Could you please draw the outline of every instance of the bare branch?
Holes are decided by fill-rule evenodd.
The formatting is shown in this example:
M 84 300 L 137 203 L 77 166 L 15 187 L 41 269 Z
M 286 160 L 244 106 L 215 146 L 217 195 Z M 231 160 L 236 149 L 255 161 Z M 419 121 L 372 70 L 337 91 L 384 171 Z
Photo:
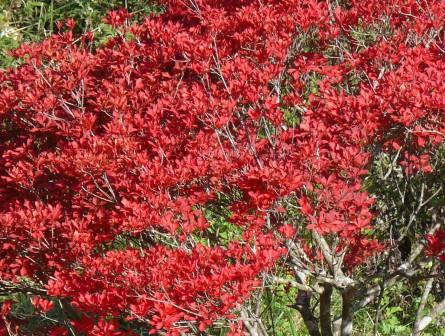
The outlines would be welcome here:
M 249 313 L 248 313 L 246 309 L 242 309 L 240 312 L 243 323 L 247 330 L 250 336 L 267 336 L 267 332 L 260 318 L 251 318 Z
M 420 323 L 422 320 L 423 312 L 427 303 L 428 297 L 435 279 L 434 278 L 430 278 L 426 283 L 416 314 L 416 319 L 414 324 L 412 336 L 416 336 L 420 334 L 420 329 L 419 331 Z M 437 262 L 432 268 L 430 274 L 435 272 L 438 266 Z
M 419 333 L 421 332 L 440 315 L 445 312 L 445 297 L 444 299 L 435 305 L 428 315 L 423 318 L 422 319 L 419 323 L 418 325 L 418 329 Z
M 316 291 L 315 289 L 310 287 L 306 285 L 290 279 L 281 278 L 274 276 L 273 278 L 272 276 L 272 281 L 277 284 L 282 284 L 289 285 L 296 288 L 301 290 L 315 293 Z

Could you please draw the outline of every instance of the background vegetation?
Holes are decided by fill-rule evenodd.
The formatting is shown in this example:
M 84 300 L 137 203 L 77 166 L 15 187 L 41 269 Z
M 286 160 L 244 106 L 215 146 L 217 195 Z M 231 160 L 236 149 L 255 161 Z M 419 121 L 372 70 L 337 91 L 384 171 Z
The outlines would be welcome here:
M 134 15 L 135 19 L 140 19 L 152 13 L 157 13 L 161 10 L 159 6 L 151 2 L 135 0 L 44 0 L 40 1 L 20 0 L 0 0 L 0 67 L 4 67 L 12 65 L 13 60 L 8 55 L 8 51 L 19 46 L 23 42 L 33 42 L 41 40 L 57 31 L 56 25 L 57 21 L 73 18 L 76 22 L 76 33 L 94 31 L 99 38 L 98 41 L 103 41 L 113 35 L 113 29 L 101 21 L 107 12 L 114 9 L 125 7 Z

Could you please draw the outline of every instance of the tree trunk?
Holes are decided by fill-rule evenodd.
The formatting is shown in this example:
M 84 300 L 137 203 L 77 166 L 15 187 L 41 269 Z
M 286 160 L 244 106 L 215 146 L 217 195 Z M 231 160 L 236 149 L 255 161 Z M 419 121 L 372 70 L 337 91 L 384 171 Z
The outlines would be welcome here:
M 351 336 L 353 328 L 353 313 L 354 313 L 352 301 L 356 290 L 352 287 L 346 287 L 342 292 L 342 312 L 341 331 L 340 336 Z
M 320 318 L 321 336 L 333 336 L 332 330 L 331 317 L 331 302 L 332 290 L 332 286 L 327 284 L 323 286 L 324 288 L 323 292 L 320 296 Z
M 302 317 L 306 327 L 308 331 L 311 336 L 321 336 L 317 319 L 315 317 L 310 308 L 311 293 L 304 291 L 299 291 L 294 307 L 298 310 Z

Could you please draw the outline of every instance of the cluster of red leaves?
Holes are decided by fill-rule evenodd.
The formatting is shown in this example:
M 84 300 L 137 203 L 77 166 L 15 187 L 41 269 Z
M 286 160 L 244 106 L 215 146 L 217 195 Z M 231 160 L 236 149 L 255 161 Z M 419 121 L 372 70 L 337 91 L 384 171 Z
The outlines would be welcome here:
M 437 0 L 349 1 L 349 5 L 335 8 L 327 1 L 299 0 L 162 1 L 167 13 L 129 26 L 130 16 L 124 11 L 111 12 L 106 21 L 116 27 L 118 35 L 96 50 L 91 49 L 92 33 L 76 38 L 72 32 L 72 22 L 59 34 L 37 44 L 21 46 L 15 53 L 25 64 L 0 74 L 0 278 L 15 281 L 22 275 L 45 283 L 49 296 L 68 299 L 82 316 L 72 321 L 73 329 L 93 335 L 117 335 L 130 334 L 119 329 L 118 319 L 135 320 L 174 336 L 186 331 L 191 323 L 203 330 L 219 317 L 231 317 L 231 310 L 248 297 L 256 285 L 259 273 L 269 270 L 285 252 L 279 241 L 299 234 L 280 220 L 270 223 L 268 212 L 278 209 L 278 201 L 290 195 L 296 196 L 309 229 L 338 235 L 350 252 L 345 258 L 352 268 L 383 247 L 376 242 L 362 239 L 361 230 L 371 225 L 373 200 L 361 186 L 375 146 L 388 151 L 402 150 L 407 173 L 430 170 L 428 150 L 442 142 L 445 129 L 442 115 L 445 105 L 443 33 L 431 34 L 444 25 L 445 3 Z M 209 224 L 201 210 L 219 194 L 236 190 L 243 196 L 231 204 L 232 221 L 243 230 L 242 241 L 225 246 L 208 247 L 194 243 L 193 234 L 207 231 Z M 392 33 L 367 47 L 338 52 L 331 47 L 343 39 L 354 45 L 353 27 L 372 27 L 386 23 Z M 159 237 L 141 249 L 131 248 L 103 253 L 120 234 Z M 352 74 L 363 78 L 356 94 L 347 94 L 341 87 Z M 284 112 L 297 107 L 304 111 L 301 123 L 288 124 Z M 317 75 L 317 92 L 307 93 L 307 77 Z M 34 300 L 39 309 L 51 309 L 51 305 L 43 299 Z M 56 327 L 52 335 L 67 334 L 66 328 Z M 314 46 L 303 45 L 312 37 Z
M 427 240 L 428 244 L 427 247 L 426 254 L 432 256 L 439 258 L 439 260 L 444 261 L 445 261 L 445 230 L 439 230 L 433 234 L 428 234 L 427 236 Z

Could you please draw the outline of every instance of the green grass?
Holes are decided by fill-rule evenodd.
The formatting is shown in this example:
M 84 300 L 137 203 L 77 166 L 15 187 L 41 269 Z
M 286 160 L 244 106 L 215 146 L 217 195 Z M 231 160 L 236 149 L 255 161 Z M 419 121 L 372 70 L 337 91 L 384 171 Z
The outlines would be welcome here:
M 31 0 L 0 0 L 0 68 L 5 68 L 14 64 L 14 60 L 8 56 L 8 51 L 17 47 L 23 42 L 34 42 L 39 41 L 55 33 L 57 29 L 56 22 L 72 18 L 76 21 L 75 33 L 83 33 L 89 31 L 94 31 L 98 38 L 98 43 L 104 42 L 107 38 L 113 34 L 112 28 L 102 22 L 108 11 L 122 7 L 126 7 L 133 16 L 134 20 L 140 20 L 151 13 L 157 13 L 162 12 L 162 8 L 153 1 L 147 0 L 45 0 L 38 1 Z

